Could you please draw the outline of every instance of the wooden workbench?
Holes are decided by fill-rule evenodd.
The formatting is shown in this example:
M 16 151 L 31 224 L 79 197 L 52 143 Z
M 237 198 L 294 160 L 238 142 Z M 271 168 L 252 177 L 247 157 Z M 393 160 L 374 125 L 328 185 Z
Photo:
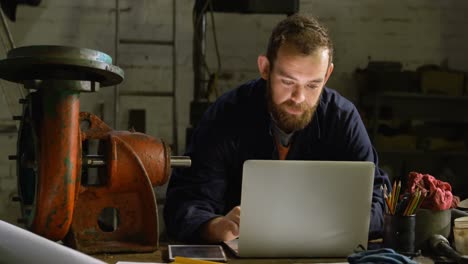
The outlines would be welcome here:
M 106 254 L 94 255 L 92 256 L 110 264 L 114 264 L 120 261 L 147 262 L 154 262 L 169 263 L 168 259 L 167 248 L 166 246 L 161 246 L 159 250 L 151 253 L 125 254 Z M 303 264 L 312 263 L 347 263 L 346 259 L 332 258 L 320 258 L 312 259 L 294 258 L 264 259 L 240 259 L 235 257 L 229 252 L 225 249 L 228 259 L 228 263 L 237 264 L 235 263 L 244 264 L 260 264 L 273 263 L 280 264 L 299 263 Z M 424 257 L 419 257 L 414 259 L 416 262 L 423 264 L 430 264 L 435 263 L 430 258 Z
M 118 261 L 150 262 L 156 262 L 169 263 L 167 256 L 167 250 L 159 250 L 153 253 L 125 254 L 110 254 L 98 255 L 92 256 L 97 258 L 110 264 L 114 264 Z M 279 264 L 296 263 L 347 263 L 345 259 L 301 259 L 297 258 L 291 259 L 242 259 L 230 257 L 229 256 L 228 263 L 240 263 L 245 264 L 250 263 L 254 264 L 275 263 Z

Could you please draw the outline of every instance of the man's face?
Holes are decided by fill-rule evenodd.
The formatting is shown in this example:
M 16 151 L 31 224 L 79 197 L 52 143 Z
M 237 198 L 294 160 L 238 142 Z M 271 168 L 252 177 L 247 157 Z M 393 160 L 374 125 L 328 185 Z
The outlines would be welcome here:
M 319 99 L 324 86 L 330 75 L 333 69 L 333 64 L 329 64 L 329 56 L 328 49 L 324 48 L 320 48 L 310 55 L 305 55 L 298 52 L 294 47 L 287 45 L 282 45 L 278 51 L 277 57 L 272 69 L 266 57 L 267 69 L 261 69 L 262 77 L 267 80 L 268 98 L 268 106 L 270 111 L 281 129 L 286 132 L 290 132 L 302 129 L 310 122 L 318 105 Z M 261 67 L 260 56 L 259 58 L 259 69 Z

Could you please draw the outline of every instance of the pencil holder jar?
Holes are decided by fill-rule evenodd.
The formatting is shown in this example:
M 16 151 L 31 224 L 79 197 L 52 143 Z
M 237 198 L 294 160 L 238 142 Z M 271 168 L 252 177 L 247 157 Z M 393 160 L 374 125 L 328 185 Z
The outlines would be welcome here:
M 397 252 L 401 254 L 408 255 L 415 255 L 415 233 L 416 219 L 415 215 L 411 215 L 407 216 L 403 215 L 398 215 L 384 214 L 384 222 L 383 243 L 384 247 L 393 249 Z
M 431 249 L 429 244 L 429 240 L 432 235 L 438 234 L 448 238 L 450 234 L 451 228 L 451 210 L 433 210 L 421 208 L 416 211 L 416 238 L 415 245 L 417 250 L 421 250 L 423 254 L 424 253 L 430 253 Z

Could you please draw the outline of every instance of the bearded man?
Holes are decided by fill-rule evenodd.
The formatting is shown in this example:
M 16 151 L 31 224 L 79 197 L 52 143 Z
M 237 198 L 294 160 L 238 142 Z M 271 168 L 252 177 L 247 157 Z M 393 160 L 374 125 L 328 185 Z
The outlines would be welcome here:
M 333 71 L 333 45 L 326 29 L 315 19 L 299 15 L 293 15 L 280 22 L 274 29 L 268 43 L 267 54 L 258 56 L 258 66 L 261 78 L 248 82 L 221 96 L 207 111 L 194 133 L 186 154 L 191 157 L 193 167 L 174 170 L 168 186 L 164 215 L 169 236 L 179 241 L 190 242 L 218 242 L 231 240 L 239 236 L 240 210 L 240 199 L 243 162 L 250 159 L 322 160 L 371 161 L 376 165 L 369 237 L 374 238 L 379 236 L 382 230 L 384 202 L 380 188 L 383 184 L 390 186 L 387 175 L 378 168 L 378 159 L 359 114 L 354 105 L 348 100 L 335 91 L 324 86 Z

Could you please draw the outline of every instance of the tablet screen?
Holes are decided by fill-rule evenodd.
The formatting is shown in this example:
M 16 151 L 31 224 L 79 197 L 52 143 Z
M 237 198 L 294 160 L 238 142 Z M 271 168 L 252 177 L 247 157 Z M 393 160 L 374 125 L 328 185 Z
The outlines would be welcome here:
M 169 260 L 173 261 L 176 256 L 191 258 L 204 260 L 223 261 L 227 261 L 224 251 L 220 245 L 168 245 Z

